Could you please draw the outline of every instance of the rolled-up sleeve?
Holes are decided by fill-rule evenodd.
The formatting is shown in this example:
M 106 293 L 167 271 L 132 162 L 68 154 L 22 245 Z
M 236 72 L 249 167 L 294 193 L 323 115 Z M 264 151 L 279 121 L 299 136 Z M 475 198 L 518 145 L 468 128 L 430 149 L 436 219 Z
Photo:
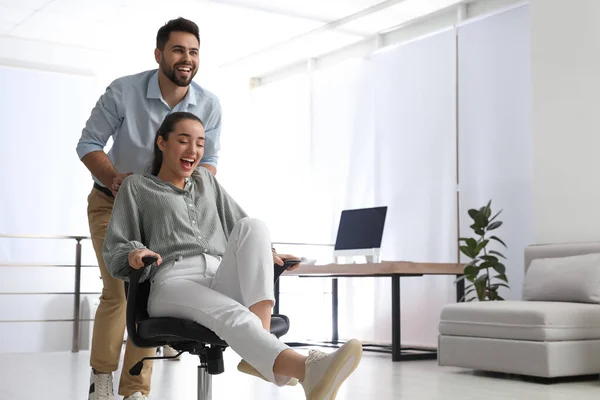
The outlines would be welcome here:
M 208 164 L 213 166 L 216 168 L 218 163 L 220 147 L 220 140 L 222 121 L 222 112 L 220 102 L 216 99 L 215 105 L 208 120 L 205 121 L 207 128 L 205 132 L 206 139 L 205 142 L 204 155 L 199 164 Z
M 116 131 L 122 121 L 122 108 L 124 104 L 124 91 L 121 83 L 117 80 L 110 84 L 104 94 L 100 97 L 92 111 L 90 116 L 86 123 L 76 149 L 78 155 L 81 160 L 87 154 L 96 151 L 103 151 L 109 139 Z
M 137 204 L 135 188 L 129 176 L 123 182 L 116 197 L 112 214 L 107 230 L 104 242 L 103 253 L 103 257 L 108 270 L 113 277 L 127 281 L 131 268 L 128 261 L 128 255 L 133 250 L 146 247 L 143 243 L 140 210 Z M 151 266 L 147 266 L 142 274 L 141 281 L 145 280 L 149 275 Z

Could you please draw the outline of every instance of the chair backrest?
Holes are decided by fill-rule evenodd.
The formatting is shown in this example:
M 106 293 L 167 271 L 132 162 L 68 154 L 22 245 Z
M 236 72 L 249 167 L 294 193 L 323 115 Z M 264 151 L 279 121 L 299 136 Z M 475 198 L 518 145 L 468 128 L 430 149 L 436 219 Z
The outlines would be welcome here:
M 137 325 L 139 322 L 149 318 L 147 311 L 147 306 L 150 289 L 150 282 L 146 281 L 141 283 L 139 281 L 143 273 L 143 269 L 137 270 L 132 270 L 129 275 L 129 282 L 126 283 L 127 300 L 126 311 L 126 323 L 128 336 L 136 346 L 144 348 L 149 347 L 155 347 L 156 343 L 149 341 L 140 338 L 137 331 Z

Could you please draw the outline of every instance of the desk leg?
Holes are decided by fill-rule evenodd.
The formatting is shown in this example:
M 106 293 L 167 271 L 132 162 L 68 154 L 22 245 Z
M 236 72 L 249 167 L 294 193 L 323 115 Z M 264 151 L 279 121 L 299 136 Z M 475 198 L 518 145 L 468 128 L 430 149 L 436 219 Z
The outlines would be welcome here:
M 279 308 L 280 294 L 280 290 L 279 279 L 275 282 L 274 286 L 274 290 L 275 304 L 273 310 L 273 314 L 279 314 Z
M 391 276 L 392 284 L 392 353 L 392 361 L 401 361 L 401 306 L 400 283 L 400 276 L 396 275 Z
M 460 281 L 456 283 L 456 290 L 457 302 L 461 302 L 461 300 L 464 296 L 465 292 L 465 281 L 466 280 L 462 279 Z M 456 275 L 457 278 L 459 278 L 463 275 Z
M 332 282 L 332 340 L 332 344 L 339 344 L 338 319 L 338 279 L 333 277 Z

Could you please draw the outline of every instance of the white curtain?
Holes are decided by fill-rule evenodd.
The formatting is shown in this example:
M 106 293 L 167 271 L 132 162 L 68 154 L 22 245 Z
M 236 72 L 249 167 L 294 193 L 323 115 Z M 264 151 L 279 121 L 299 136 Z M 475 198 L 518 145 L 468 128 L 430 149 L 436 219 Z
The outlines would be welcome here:
M 401 46 L 385 50 L 374 55 L 375 71 L 376 175 L 375 202 L 389 206 L 382 251 L 384 259 L 429 262 L 453 262 L 457 261 L 456 128 L 456 71 L 455 34 L 453 30 L 447 30 Z M 441 309 L 444 305 L 455 301 L 454 276 L 429 276 L 402 279 L 401 286 L 402 306 L 401 310 L 403 343 L 431 346 L 437 346 L 437 326 Z M 389 340 L 391 307 L 389 298 L 391 289 L 388 282 L 382 283 L 376 295 L 375 323 L 381 322 L 380 338 Z
M 3 111 L 0 127 L 2 142 L 0 149 L 0 180 L 2 184 L 2 208 L 0 212 L 0 233 L 30 235 L 89 235 L 86 210 L 88 194 L 92 186 L 92 180 L 86 168 L 78 159 L 75 148 L 86 120 L 96 100 L 98 89 L 95 78 L 89 77 L 6 67 L 0 67 L 0 106 Z M 0 352 L 55 351 L 71 349 L 72 322 L 39 323 L 35 322 L 0 323 Z M 74 288 L 74 268 L 20 267 L 0 267 L 0 293 L 46 292 L 72 292 Z M 0 320 L 19 321 L 23 320 L 68 319 L 73 317 L 73 295 L 1 295 L 0 300 Z M 75 260 L 75 240 L 8 239 L 0 237 L 0 263 L 50 263 L 74 265 Z M 82 291 L 97 292 L 101 286 L 97 269 L 87 267 L 82 274 Z M 90 241 L 83 241 L 83 263 L 95 265 L 96 261 Z
M 321 212 L 326 216 L 319 226 L 319 230 L 328 230 L 333 241 L 342 209 L 388 205 L 388 215 L 382 248 L 383 258 L 389 260 L 456 262 L 457 223 L 456 218 L 456 175 L 455 36 L 453 31 L 446 31 L 405 45 L 377 53 L 369 59 L 354 60 L 313 73 L 312 154 L 313 178 L 321 203 Z M 358 279 L 340 279 L 339 325 L 341 338 L 358 337 L 365 340 L 387 342 L 391 341 L 391 287 L 389 279 L 362 278 Z M 456 299 L 452 276 L 403 279 L 402 333 L 404 342 L 435 347 L 437 340 L 437 326 L 440 308 Z
M 460 172 L 461 236 L 474 237 L 467 209 L 483 207 L 491 198 L 493 211 L 504 210 L 499 218 L 505 224 L 493 232 L 507 243 L 508 250 L 492 242 L 495 249 L 500 251 L 509 258 L 504 261 L 511 289 L 500 292 L 508 299 L 521 299 L 524 272 L 523 249 L 534 242 L 533 201 L 532 185 L 533 180 L 531 120 L 530 24 L 529 6 L 525 5 L 500 14 L 466 24 L 458 29 L 460 160 Z
M 334 243 L 341 211 L 345 209 L 368 207 L 374 207 L 374 160 L 375 156 L 374 147 L 375 140 L 373 108 L 373 78 L 372 64 L 369 60 L 353 59 L 327 69 L 318 70 L 312 76 L 312 157 L 313 179 L 316 196 L 320 199 L 318 211 L 320 217 L 316 232 L 328 233 L 330 243 Z M 375 334 L 376 326 L 372 317 L 375 307 L 375 280 L 370 278 L 359 279 L 339 279 L 339 332 L 343 337 L 352 336 L 372 340 Z

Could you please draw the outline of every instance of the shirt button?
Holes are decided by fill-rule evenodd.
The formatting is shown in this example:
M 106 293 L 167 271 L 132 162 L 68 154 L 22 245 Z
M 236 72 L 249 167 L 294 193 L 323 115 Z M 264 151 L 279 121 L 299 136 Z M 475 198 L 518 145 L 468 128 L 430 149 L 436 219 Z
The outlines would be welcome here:
M 194 220 L 193 219 L 192 224 L 196 224 L 196 221 Z
M 198 236 L 198 239 L 201 240 L 202 238 L 202 236 Z
M 206 249 L 204 249 L 203 252 L 206 253 L 209 251 Z
M 193 207 L 193 204 L 189 203 L 191 204 L 188 204 L 189 207 Z

